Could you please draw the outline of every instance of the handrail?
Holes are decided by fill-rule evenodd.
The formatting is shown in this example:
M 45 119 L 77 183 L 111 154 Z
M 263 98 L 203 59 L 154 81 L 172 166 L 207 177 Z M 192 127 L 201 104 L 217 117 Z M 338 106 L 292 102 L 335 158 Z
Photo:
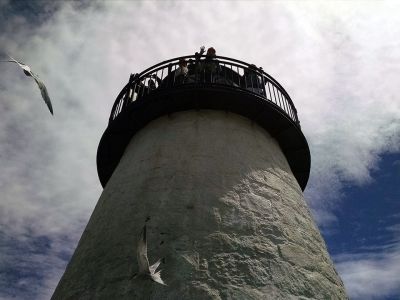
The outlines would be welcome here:
M 222 56 L 216 56 L 212 58 L 205 56 L 188 55 L 166 60 L 146 69 L 138 74 L 131 74 L 129 81 L 119 94 L 112 108 L 109 122 L 111 122 L 131 103 L 135 101 L 140 100 L 145 96 L 157 90 L 173 89 L 178 87 L 201 84 L 208 87 L 233 87 L 246 92 L 254 94 L 261 98 L 274 104 L 300 128 L 300 123 L 297 116 L 297 111 L 290 96 L 282 86 L 270 75 L 266 73 L 263 69 L 239 60 Z M 188 71 L 186 75 L 178 75 L 179 62 L 182 58 L 188 62 Z

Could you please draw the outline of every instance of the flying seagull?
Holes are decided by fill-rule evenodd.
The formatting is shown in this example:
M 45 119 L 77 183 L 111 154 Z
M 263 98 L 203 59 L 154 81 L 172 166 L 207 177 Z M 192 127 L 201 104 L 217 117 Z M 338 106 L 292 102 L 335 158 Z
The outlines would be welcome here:
M 31 71 L 30 67 L 23 63 L 19 62 L 10 56 L 9 55 L 10 60 L 4 60 L 0 62 L 12 62 L 18 64 L 22 69 L 25 74 L 25 75 L 29 76 L 33 78 L 37 84 L 41 92 L 42 97 L 47 106 L 53 116 L 53 110 L 51 102 L 48 94 L 47 89 L 43 82 L 38 78 L 38 76 Z
M 147 247 L 146 228 L 145 224 L 141 233 L 140 238 L 138 242 L 137 253 L 137 257 L 139 269 L 138 274 L 134 277 L 139 276 L 143 276 L 163 285 L 166 285 L 161 278 L 161 270 L 156 273 L 156 270 L 160 264 L 161 260 L 160 258 L 157 262 L 150 266 L 147 254 Z

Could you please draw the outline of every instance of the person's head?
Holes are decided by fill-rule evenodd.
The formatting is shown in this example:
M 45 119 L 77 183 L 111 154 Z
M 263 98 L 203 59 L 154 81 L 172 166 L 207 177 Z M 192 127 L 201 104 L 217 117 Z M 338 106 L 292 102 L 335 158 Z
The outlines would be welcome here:
M 213 47 L 209 47 L 211 48 L 208 48 L 206 55 L 209 56 L 216 56 L 216 51 Z
M 259 69 L 255 66 L 257 65 L 251 64 L 250 64 L 248 68 L 244 68 L 244 74 L 245 76 L 250 75 L 252 75 Z
M 155 81 L 152 79 L 150 79 L 148 83 L 149 88 L 151 89 L 155 89 L 156 87 Z
M 250 64 L 249 68 L 253 70 L 258 70 L 257 66 L 253 64 Z
M 182 67 L 186 67 L 187 65 L 187 61 L 184 59 L 180 59 L 179 62 L 179 66 Z

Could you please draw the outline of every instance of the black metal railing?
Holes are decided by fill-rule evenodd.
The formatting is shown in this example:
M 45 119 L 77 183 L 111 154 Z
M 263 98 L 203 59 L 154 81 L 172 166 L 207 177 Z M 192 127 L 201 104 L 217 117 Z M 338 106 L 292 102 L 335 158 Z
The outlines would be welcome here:
M 116 118 L 130 103 L 141 100 L 144 97 L 152 92 L 192 85 L 194 86 L 223 87 L 236 88 L 253 94 L 275 105 L 300 127 L 296 109 L 290 97 L 283 87 L 272 77 L 256 66 L 231 58 L 219 56 L 213 57 L 191 55 L 172 59 L 162 62 L 151 67 L 138 74 L 132 74 L 127 85 L 122 90 L 118 96 L 113 106 L 110 117 L 110 122 Z M 185 60 L 187 66 L 182 68 L 182 60 Z

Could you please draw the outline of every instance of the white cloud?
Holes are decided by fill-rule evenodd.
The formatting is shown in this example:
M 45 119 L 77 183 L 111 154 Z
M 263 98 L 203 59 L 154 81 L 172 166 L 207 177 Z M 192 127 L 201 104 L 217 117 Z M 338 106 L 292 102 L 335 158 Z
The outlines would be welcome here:
M 361 299 L 365 300 L 372 299 L 384 299 L 384 297 L 395 296 L 400 294 L 400 264 L 398 263 L 400 260 L 400 250 L 399 250 L 388 253 L 372 255 L 348 255 L 336 261 L 336 267 L 344 282 L 351 299 Z
M 380 154 L 389 151 L 399 151 L 400 105 L 397 96 L 400 55 L 399 47 L 400 21 L 396 14 L 399 8 L 396 3 L 337 2 L 325 4 L 312 2 L 254 2 L 250 5 L 244 2 L 139 2 L 108 1 L 86 6 L 73 2 L 64 2 L 44 23 L 32 25 L 22 16 L 8 16 L 0 36 L 2 50 L 29 64 L 47 85 L 55 112 L 54 119 L 48 112 L 34 83 L 11 64 L 1 64 L 0 95 L 1 130 L 0 135 L 0 185 L 2 192 L 0 207 L 1 231 L 19 238 L 25 235 L 33 237 L 50 236 L 53 242 L 63 240 L 60 236 L 69 234 L 68 247 L 74 247 L 101 191 L 95 164 L 97 145 L 105 128 L 113 101 L 131 73 L 140 71 L 165 59 L 192 53 L 202 44 L 215 47 L 218 54 L 232 57 L 262 66 L 286 88 L 297 106 L 303 130 L 308 139 L 312 155 L 312 172 L 306 195 L 320 225 L 329 225 L 336 220 L 335 211 L 340 205 L 340 194 L 344 183 L 364 184 L 370 180 L 370 171 L 376 167 Z M 57 260 L 60 266 L 59 251 L 51 251 L 41 259 Z M 53 275 L 46 288 L 51 290 L 57 282 Z M 8 7 L 7 2 L 0 2 L 0 8 Z M 6 254 L 11 255 L 12 249 L 7 249 Z M 61 275 L 59 266 L 56 273 Z
M 390 232 L 395 236 L 390 243 L 378 247 L 374 249 L 369 249 L 370 251 L 353 254 L 342 254 L 334 257 L 336 267 L 341 277 L 344 282 L 351 299 L 357 300 L 384 299 L 388 297 L 398 296 L 400 292 L 400 223 L 386 228 Z

